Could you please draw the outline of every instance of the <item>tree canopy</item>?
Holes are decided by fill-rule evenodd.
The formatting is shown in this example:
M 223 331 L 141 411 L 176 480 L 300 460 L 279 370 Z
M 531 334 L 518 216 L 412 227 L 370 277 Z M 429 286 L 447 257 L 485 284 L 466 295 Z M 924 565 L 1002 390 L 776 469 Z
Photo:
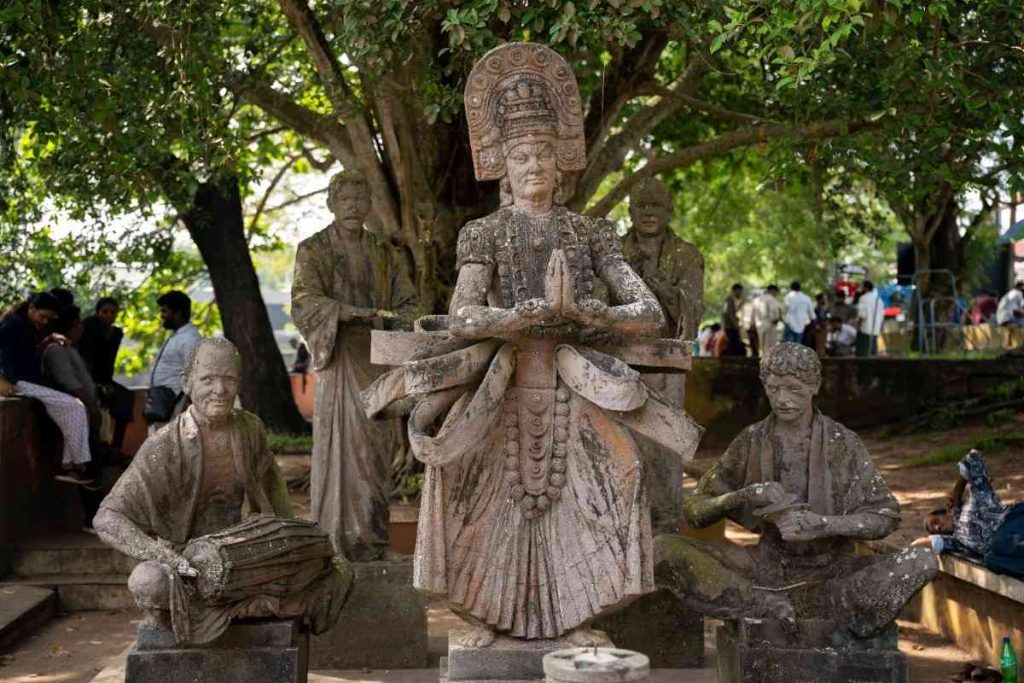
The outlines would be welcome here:
M 599 216 L 613 211 L 639 179 L 657 173 L 677 190 L 683 228 L 708 246 L 730 225 L 757 235 L 764 277 L 802 275 L 815 254 L 796 264 L 792 233 L 802 225 L 800 245 L 821 245 L 818 263 L 851 245 L 876 246 L 894 225 L 902 225 L 919 252 L 919 266 L 930 263 L 937 239 L 970 236 L 975 216 L 965 215 L 964 193 L 981 189 L 989 195 L 1020 190 L 1022 104 L 1018 95 L 1024 76 L 1024 6 L 993 0 L 812 0 L 745 2 L 646 0 L 515 1 L 511 0 L 186 0 L 77 1 L 12 0 L 2 13 L 0 204 L 0 240 L 59 251 L 42 233 L 26 243 L 18 231 L 47 207 L 57 207 L 97 227 L 68 247 L 108 253 L 111 261 L 164 263 L 169 253 L 166 230 L 142 230 L 103 247 L 103 217 L 132 210 L 184 220 L 216 284 L 227 292 L 223 270 L 245 265 L 210 262 L 225 248 L 274 246 L 258 203 L 242 224 L 245 242 L 213 239 L 222 224 L 194 220 L 205 187 L 232 206 L 252 193 L 258 178 L 337 163 L 363 171 L 371 184 L 375 228 L 403 251 L 426 309 L 442 308 L 454 279 L 454 245 L 459 226 L 497 206 L 497 186 L 474 182 L 461 100 L 465 78 L 475 59 L 504 40 L 531 40 L 551 45 L 572 63 L 584 100 L 588 167 L 565 187 L 569 206 Z M 733 259 L 728 250 L 710 257 L 712 265 Z M 46 272 L 27 262 L 19 272 Z

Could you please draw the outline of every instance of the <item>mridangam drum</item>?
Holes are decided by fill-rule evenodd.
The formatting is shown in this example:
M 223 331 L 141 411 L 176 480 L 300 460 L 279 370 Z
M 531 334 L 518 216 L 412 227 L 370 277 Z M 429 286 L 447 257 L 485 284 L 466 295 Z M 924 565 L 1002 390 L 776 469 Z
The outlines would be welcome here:
M 199 573 L 196 584 L 200 597 L 208 603 L 233 602 L 253 596 L 284 596 L 302 590 L 331 572 L 334 553 L 329 537 L 310 521 L 280 518 L 269 515 L 255 515 L 221 531 L 191 540 L 182 554 Z

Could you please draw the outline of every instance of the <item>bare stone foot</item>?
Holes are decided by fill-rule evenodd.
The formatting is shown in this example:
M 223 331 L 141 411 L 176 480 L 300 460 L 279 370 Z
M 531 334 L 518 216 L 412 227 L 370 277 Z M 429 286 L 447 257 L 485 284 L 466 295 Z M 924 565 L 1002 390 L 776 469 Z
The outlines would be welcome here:
M 575 647 L 584 647 L 607 646 L 611 645 L 611 641 L 605 632 L 584 626 L 580 626 L 570 632 L 567 636 L 567 640 Z
M 482 648 L 490 646 L 495 641 L 495 634 L 493 630 L 484 626 L 474 626 L 471 630 L 464 633 L 457 639 L 460 646 L 472 648 Z

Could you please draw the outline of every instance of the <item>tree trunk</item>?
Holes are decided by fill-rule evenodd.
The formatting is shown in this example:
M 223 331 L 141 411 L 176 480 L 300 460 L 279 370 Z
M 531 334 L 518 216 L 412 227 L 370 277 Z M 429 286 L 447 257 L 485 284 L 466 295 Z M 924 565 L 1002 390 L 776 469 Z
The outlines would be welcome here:
M 293 433 L 306 431 L 310 428 L 299 412 L 294 401 L 289 378 L 274 336 L 246 239 L 241 198 L 237 178 L 229 177 L 219 181 L 213 180 L 201 183 L 193 199 L 192 205 L 182 218 L 209 271 L 226 338 L 236 345 L 243 359 L 243 368 L 240 396 L 243 407 L 259 416 L 269 429 Z

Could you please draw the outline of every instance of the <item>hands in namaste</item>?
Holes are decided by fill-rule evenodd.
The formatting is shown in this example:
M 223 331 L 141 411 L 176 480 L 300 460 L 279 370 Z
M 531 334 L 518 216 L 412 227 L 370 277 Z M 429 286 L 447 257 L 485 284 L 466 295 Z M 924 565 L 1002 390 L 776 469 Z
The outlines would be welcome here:
M 557 249 L 552 254 L 548 264 L 545 279 L 545 296 L 543 300 L 535 299 L 524 302 L 520 307 L 526 306 L 535 311 L 527 314 L 537 316 L 531 320 L 538 321 L 556 315 L 584 326 L 601 328 L 607 326 L 608 307 L 603 303 L 595 299 L 586 299 L 576 302 L 573 278 L 564 253 L 561 249 Z

